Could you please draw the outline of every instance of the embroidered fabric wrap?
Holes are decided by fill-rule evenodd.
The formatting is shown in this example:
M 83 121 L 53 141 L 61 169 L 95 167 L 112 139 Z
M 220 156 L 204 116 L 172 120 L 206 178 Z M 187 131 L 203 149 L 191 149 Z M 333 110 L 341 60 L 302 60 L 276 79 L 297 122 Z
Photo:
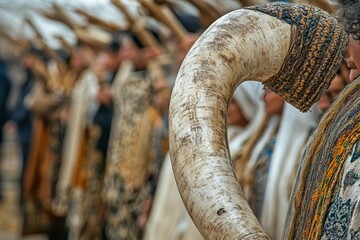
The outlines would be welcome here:
M 298 177 L 291 203 L 287 223 L 289 223 L 285 232 L 286 239 L 320 239 L 327 213 L 331 203 L 331 199 L 339 184 L 344 163 L 348 157 L 354 145 L 360 139 L 360 93 L 358 90 L 360 86 L 360 78 L 359 78 L 345 89 L 322 119 L 317 130 L 313 135 L 313 139 L 307 148 L 306 153 L 300 168 Z
M 265 81 L 264 85 L 281 96 L 292 105 L 304 112 L 308 110 L 315 102 L 319 100 L 323 91 L 327 89 L 337 70 L 342 59 L 348 43 L 348 37 L 344 30 L 330 14 L 320 9 L 310 5 L 292 4 L 276 3 L 278 4 L 266 4 L 247 8 L 249 9 L 259 11 L 280 19 L 293 26 L 292 37 L 290 48 L 282 67 L 278 74 Z

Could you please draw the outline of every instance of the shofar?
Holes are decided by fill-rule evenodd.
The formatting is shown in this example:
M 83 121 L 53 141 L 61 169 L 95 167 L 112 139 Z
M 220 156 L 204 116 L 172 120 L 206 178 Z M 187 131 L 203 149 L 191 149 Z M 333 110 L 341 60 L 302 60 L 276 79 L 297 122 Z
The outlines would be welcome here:
M 236 86 L 244 81 L 251 79 L 262 82 L 300 110 L 307 111 L 313 103 L 317 101 L 328 86 L 338 67 L 348 42 L 348 37 L 336 21 L 326 11 L 307 5 L 283 4 L 279 3 L 259 6 L 234 11 L 217 20 L 196 42 L 184 60 L 177 77 L 171 98 L 169 122 L 171 158 L 178 187 L 186 207 L 197 227 L 205 239 L 268 239 L 244 198 L 241 188 L 237 182 L 229 158 L 228 144 L 226 138 L 226 117 L 228 104 Z

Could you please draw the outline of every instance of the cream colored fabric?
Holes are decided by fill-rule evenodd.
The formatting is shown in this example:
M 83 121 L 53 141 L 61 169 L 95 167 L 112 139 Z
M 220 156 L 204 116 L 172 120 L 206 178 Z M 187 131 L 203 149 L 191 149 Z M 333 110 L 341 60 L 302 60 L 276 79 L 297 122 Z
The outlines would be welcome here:
M 89 99 L 88 91 L 89 83 L 84 76 L 92 73 L 90 72 L 85 72 L 76 84 L 72 92 L 68 124 L 64 142 L 64 146 L 63 155 L 59 172 L 59 179 L 56 186 L 56 192 L 52 210 L 63 216 L 67 212 L 70 191 L 73 186 L 71 185 L 73 180 L 79 154 L 81 138 L 85 128 L 85 115 L 88 107 Z
M 169 154 L 167 154 L 164 161 L 159 178 L 154 202 L 148 224 L 147 225 L 144 240 L 151 240 L 155 239 L 162 240 L 171 240 L 172 238 L 173 232 L 177 225 L 180 221 L 183 215 L 186 211 L 177 188 L 173 173 Z
M 307 141 L 312 130 L 316 125 L 318 117 L 318 111 L 313 107 L 310 112 L 303 113 L 286 103 L 281 121 L 273 154 L 271 160 L 262 213 L 260 221 L 266 232 L 270 235 L 271 239 L 277 240 L 281 239 L 282 231 L 287 213 L 291 191 L 294 183 L 296 171 L 297 168 Z
M 263 92 L 261 83 L 251 81 L 242 83 L 234 92 L 233 97 L 239 105 L 249 121 L 248 125 L 244 129 L 242 133 L 233 138 L 231 142 L 229 142 L 229 147 L 230 153 L 232 158 L 240 154 L 243 145 L 257 130 L 263 120 L 265 116 L 264 103 L 261 98 Z

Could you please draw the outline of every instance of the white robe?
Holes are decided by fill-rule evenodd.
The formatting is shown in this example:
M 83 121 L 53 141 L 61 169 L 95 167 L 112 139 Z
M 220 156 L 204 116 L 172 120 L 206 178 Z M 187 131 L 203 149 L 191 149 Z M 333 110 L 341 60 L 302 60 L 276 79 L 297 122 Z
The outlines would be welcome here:
M 309 112 L 303 113 L 286 103 L 281 121 L 276 143 L 272 157 L 269 172 L 268 180 L 266 188 L 263 207 L 260 221 L 265 231 L 273 240 L 280 240 L 289 204 L 291 192 L 295 180 L 295 176 L 304 149 L 312 130 L 316 125 L 318 118 L 318 111 L 314 108 Z

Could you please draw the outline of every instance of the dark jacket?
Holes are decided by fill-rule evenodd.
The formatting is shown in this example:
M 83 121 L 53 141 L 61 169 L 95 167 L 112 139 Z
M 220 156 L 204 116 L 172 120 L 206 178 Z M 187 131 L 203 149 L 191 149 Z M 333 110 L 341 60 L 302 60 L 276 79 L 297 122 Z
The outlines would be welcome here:
M 8 100 L 10 95 L 11 87 L 11 83 L 9 78 L 7 72 L 5 64 L 0 59 L 0 143 L 2 140 L 2 130 L 5 123 L 8 119 L 9 115 L 8 110 Z
M 10 120 L 14 121 L 17 124 L 18 134 L 20 141 L 25 142 L 29 142 L 31 137 L 32 121 L 32 116 L 31 111 L 27 108 L 25 104 L 25 100 L 26 96 L 30 93 L 33 85 L 32 73 L 29 71 L 27 71 L 25 80 L 22 85 L 19 91 L 19 92 L 15 105 L 12 111 L 11 112 Z

